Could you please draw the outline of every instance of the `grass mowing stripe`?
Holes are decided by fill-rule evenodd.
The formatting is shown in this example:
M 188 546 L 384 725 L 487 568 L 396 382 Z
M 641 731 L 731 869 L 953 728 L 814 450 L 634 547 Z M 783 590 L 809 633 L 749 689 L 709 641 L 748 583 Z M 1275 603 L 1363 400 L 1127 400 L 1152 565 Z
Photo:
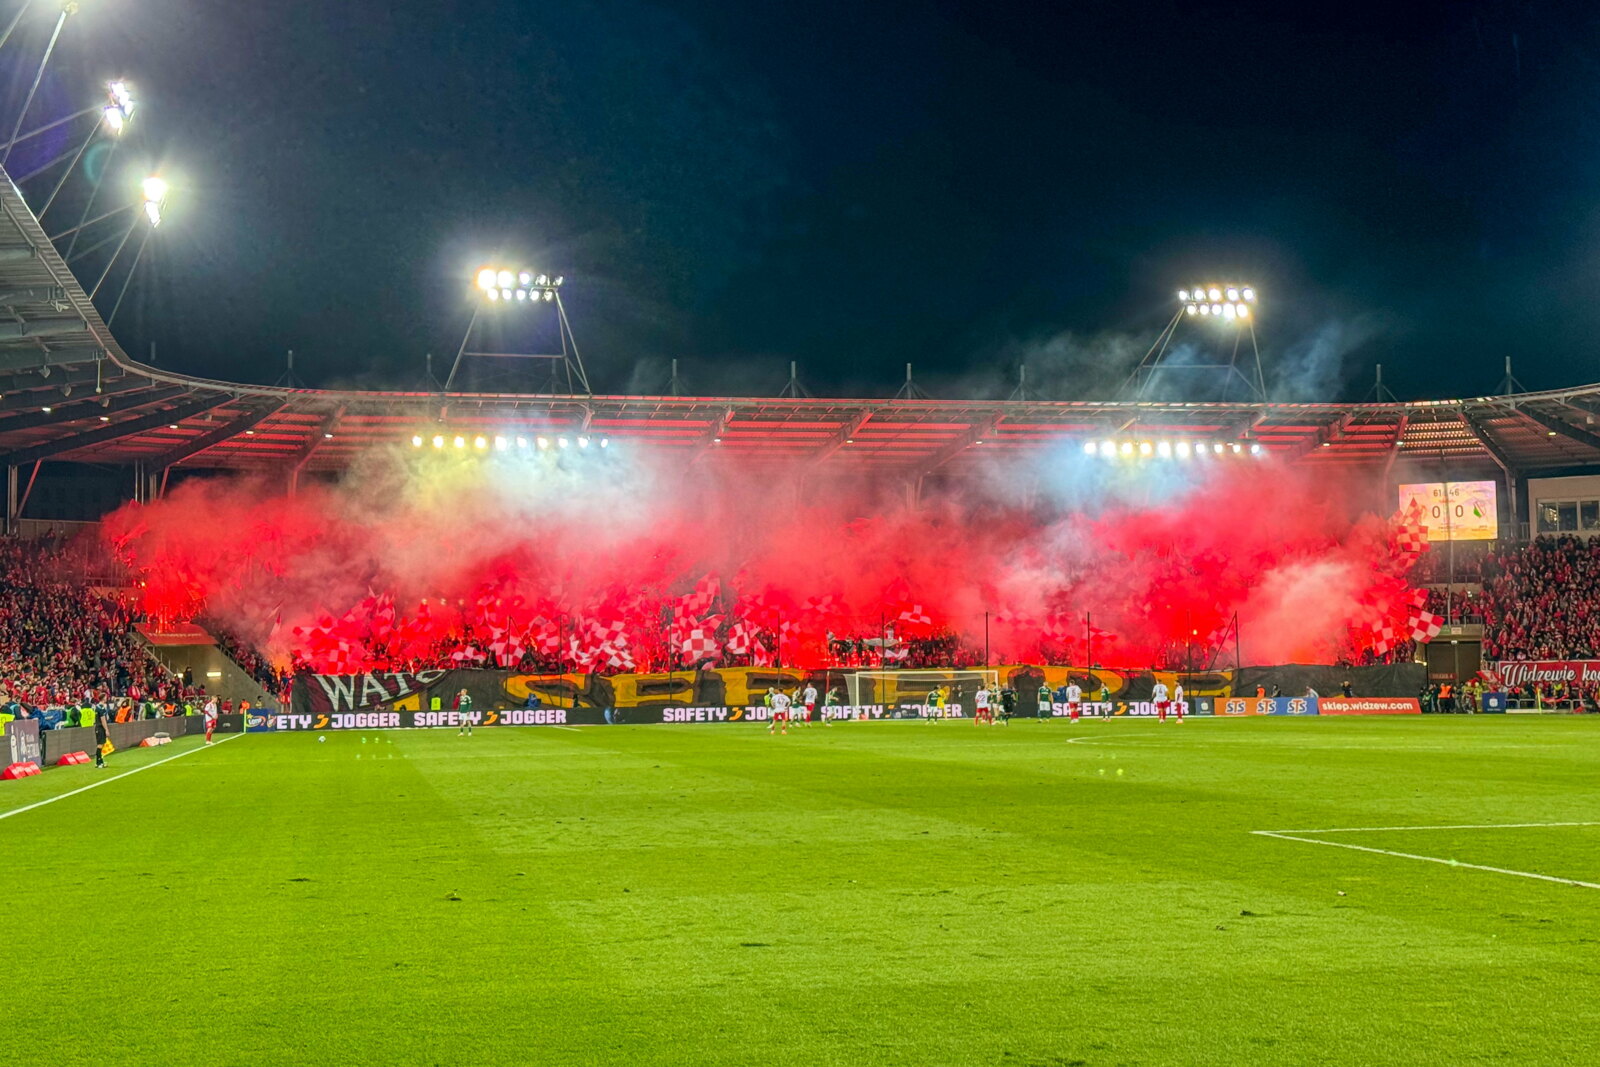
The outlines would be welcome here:
M 1253 835 L 1346 849 L 1400 858 L 1436 863 L 1455 868 L 1465 868 L 1586 888 L 1600 889 L 1600 884 L 1537 873 L 1463 862 L 1455 860 L 1376 848 L 1270 831 L 1250 831 Z
M 204 746 L 198 746 L 95 782 L 85 786 L 25 806 L 0 813 L 0 821 L 56 802 L 85 792 L 202 750 Z M 233 740 L 244 735 L 237 734 L 223 738 L 218 744 Z

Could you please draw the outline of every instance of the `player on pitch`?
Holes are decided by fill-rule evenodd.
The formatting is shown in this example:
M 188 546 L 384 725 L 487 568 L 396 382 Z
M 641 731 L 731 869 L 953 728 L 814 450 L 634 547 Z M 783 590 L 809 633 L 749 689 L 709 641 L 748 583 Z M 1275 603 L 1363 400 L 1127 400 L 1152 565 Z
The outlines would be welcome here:
M 466 688 L 462 688 L 458 693 L 454 702 L 454 708 L 458 714 L 458 736 L 473 736 L 473 721 L 471 717 L 471 712 L 473 704 L 472 697 Z
M 1181 681 L 1175 683 L 1173 694 L 1173 706 L 1177 720 L 1181 724 L 1184 720 L 1185 694 Z
M 216 726 L 219 712 L 217 697 L 213 696 L 208 699 L 203 708 L 203 722 L 205 733 L 205 745 L 213 745 L 213 733 Z
M 1066 694 L 1066 700 L 1069 719 L 1069 723 L 1075 724 L 1081 717 L 1082 691 L 1080 686 L 1074 681 L 1069 681 Z
M 790 715 L 791 699 L 788 694 L 780 690 L 775 690 L 770 693 L 772 712 L 771 720 L 769 722 L 769 735 L 773 733 L 775 728 L 781 720 L 783 734 L 787 735 Z
M 994 725 L 994 720 L 991 705 L 991 694 L 986 685 L 981 684 L 974 696 L 974 725 L 985 724 Z
M 1154 684 L 1152 691 L 1152 700 L 1155 705 L 1159 722 L 1165 722 L 1170 705 L 1170 697 L 1169 690 L 1165 683 L 1158 681 Z

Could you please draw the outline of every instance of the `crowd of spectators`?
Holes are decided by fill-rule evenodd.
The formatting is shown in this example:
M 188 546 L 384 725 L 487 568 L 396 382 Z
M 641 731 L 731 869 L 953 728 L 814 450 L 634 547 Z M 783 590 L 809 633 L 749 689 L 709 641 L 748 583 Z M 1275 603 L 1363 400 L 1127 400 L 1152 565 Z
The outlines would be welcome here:
M 133 629 L 134 613 L 128 602 L 111 589 L 88 581 L 81 560 L 54 542 L 0 541 L 0 702 L 31 707 L 72 706 L 115 698 L 167 700 L 181 696 L 182 684 L 152 654 Z
M 213 637 L 219 650 L 236 664 L 260 686 L 270 694 L 284 693 L 291 685 L 293 673 L 289 670 L 279 670 L 263 655 L 230 630 L 214 623 L 206 623 L 206 629 Z
M 1485 559 L 1482 609 L 1485 625 L 1483 655 L 1488 660 L 1586 659 L 1600 657 L 1600 540 L 1563 535 L 1541 536 L 1519 548 L 1500 550 Z

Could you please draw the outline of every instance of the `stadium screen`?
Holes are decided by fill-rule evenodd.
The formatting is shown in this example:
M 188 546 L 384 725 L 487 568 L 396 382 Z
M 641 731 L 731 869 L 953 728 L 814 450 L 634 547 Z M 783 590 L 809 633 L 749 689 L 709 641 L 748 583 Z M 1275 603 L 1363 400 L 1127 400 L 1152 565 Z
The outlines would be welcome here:
M 1498 535 L 1497 490 L 1495 481 L 1465 481 L 1461 482 L 1404 484 L 1399 486 L 1399 508 L 1402 514 L 1408 511 L 1414 501 L 1420 504 L 1429 542 L 1494 540 Z M 1447 486 L 1449 498 L 1448 513 L 1445 504 Z

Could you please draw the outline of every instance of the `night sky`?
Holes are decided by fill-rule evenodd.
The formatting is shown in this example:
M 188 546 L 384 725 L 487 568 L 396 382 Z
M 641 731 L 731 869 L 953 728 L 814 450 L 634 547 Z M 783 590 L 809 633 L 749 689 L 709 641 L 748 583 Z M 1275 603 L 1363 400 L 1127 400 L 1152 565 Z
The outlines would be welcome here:
M 910 361 L 933 396 L 1003 395 L 1023 359 L 1044 396 L 1106 398 L 1174 311 L 1176 290 L 1194 281 L 1252 281 L 1261 291 L 1260 339 L 1275 399 L 1361 399 L 1377 361 L 1401 397 L 1478 394 L 1495 388 L 1507 354 L 1530 389 L 1596 380 L 1600 304 L 1600 13 L 1579 4 L 1473 2 L 1405 5 L 929 3 L 515 2 L 87 0 L 68 26 L 29 125 L 92 103 L 100 79 L 126 73 L 144 100 L 130 139 L 108 160 L 92 154 L 114 202 L 129 201 L 150 166 L 174 181 L 172 204 L 113 327 L 129 352 L 207 376 L 273 382 L 290 347 L 310 384 L 420 388 L 429 350 L 442 369 L 462 339 L 476 267 L 500 260 L 566 275 L 565 299 L 597 391 L 664 392 L 673 356 L 691 393 L 775 394 L 798 359 L 803 382 L 820 395 L 889 395 Z M 50 25 L 43 14 L 0 54 L 9 125 Z M 81 135 L 41 138 L 10 160 L 21 174 Z M 25 186 L 37 208 L 54 175 Z

